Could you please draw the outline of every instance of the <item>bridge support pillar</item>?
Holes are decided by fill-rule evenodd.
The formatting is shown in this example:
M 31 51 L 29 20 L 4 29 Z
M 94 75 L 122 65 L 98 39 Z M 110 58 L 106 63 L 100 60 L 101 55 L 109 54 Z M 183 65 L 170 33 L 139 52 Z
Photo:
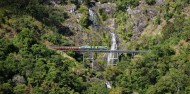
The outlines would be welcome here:
M 83 63 L 85 63 L 85 60 L 91 60 L 89 61 L 91 64 L 92 70 L 94 67 L 94 53 L 92 52 L 88 52 L 87 56 L 86 57 L 84 52 L 83 55 Z
M 110 58 L 110 62 L 108 61 L 107 65 L 110 66 L 116 66 L 117 64 L 118 59 L 119 61 L 119 53 L 114 53 L 110 52 L 110 53 L 107 53 L 110 54 L 111 53 L 113 56 L 114 57 Z

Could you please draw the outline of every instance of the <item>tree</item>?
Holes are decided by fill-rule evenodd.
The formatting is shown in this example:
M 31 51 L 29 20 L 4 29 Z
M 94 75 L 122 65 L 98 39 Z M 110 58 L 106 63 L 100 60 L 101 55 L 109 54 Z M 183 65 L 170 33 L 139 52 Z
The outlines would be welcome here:
M 17 35 L 17 38 L 16 36 L 13 42 L 14 45 L 19 48 L 28 48 L 32 46 L 33 44 L 37 43 L 37 35 L 35 31 L 34 33 L 34 31 L 27 28 L 23 28 L 21 32 Z
M 154 89 L 153 88 L 149 89 L 152 91 L 150 92 L 151 91 L 147 91 L 152 94 L 155 93 L 153 94 L 158 93 L 174 93 L 179 94 L 184 93 L 184 90 L 188 83 L 187 84 L 188 80 L 188 76 L 184 74 L 184 73 L 179 70 L 175 69 L 171 69 L 168 74 L 162 77 L 158 82 L 158 83 L 155 84 Z
M 26 85 L 24 84 L 17 84 L 14 88 L 14 93 L 17 94 L 25 94 L 26 92 Z

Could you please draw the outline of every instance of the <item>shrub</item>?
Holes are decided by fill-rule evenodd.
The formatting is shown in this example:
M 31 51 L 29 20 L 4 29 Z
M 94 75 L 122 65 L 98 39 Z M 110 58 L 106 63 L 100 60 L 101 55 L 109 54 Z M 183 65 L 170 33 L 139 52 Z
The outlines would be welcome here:
M 148 5 L 154 5 L 156 3 L 155 0 L 145 0 Z
M 118 10 L 120 10 L 125 11 L 129 5 L 130 6 L 135 7 L 139 5 L 139 0 L 119 0 L 116 2 Z
M 84 16 L 83 14 L 79 21 L 80 25 L 82 25 L 84 27 L 88 27 L 88 15 L 84 14 Z
M 107 13 L 106 15 L 105 13 L 102 8 L 101 10 L 100 8 L 99 12 L 103 21 L 105 21 L 108 17 Z
M 159 14 L 156 18 L 155 23 L 155 24 L 159 25 L 161 22 L 161 18 Z
M 81 5 L 79 9 L 77 10 L 81 13 L 88 13 L 88 9 L 85 5 Z
M 68 40 L 67 39 L 62 37 L 61 35 L 57 33 L 52 33 L 54 34 L 46 34 L 43 36 L 41 37 L 44 39 L 49 41 L 50 42 L 51 42 L 56 45 L 70 45 Z

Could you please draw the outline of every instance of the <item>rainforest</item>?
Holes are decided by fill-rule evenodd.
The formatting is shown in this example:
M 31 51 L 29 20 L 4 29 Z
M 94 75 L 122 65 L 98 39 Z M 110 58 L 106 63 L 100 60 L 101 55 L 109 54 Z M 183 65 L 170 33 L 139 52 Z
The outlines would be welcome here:
M 0 0 L 0 94 L 190 94 L 190 0 Z

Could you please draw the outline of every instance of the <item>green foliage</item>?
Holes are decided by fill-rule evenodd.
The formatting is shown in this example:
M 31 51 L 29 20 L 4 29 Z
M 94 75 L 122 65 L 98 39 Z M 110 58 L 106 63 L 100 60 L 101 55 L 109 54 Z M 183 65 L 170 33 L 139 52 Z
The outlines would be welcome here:
M 14 28 L 18 31 L 20 31 L 24 28 L 35 29 L 33 28 L 37 25 L 33 24 L 35 20 L 31 17 L 29 16 L 22 16 L 18 18 L 15 17 L 15 20 L 11 21 L 10 22 L 10 23 L 13 27 Z
M 13 89 L 10 83 L 3 83 L 1 84 L 0 82 L 0 93 L 3 94 L 4 92 L 9 93 L 14 93 L 12 91 Z
M 0 44 L 0 93 L 10 94 L 14 93 L 19 94 L 27 93 L 32 94 L 105 94 L 113 94 L 117 93 L 126 94 L 136 93 L 143 94 L 186 94 L 190 93 L 189 77 L 190 71 L 190 43 L 189 45 L 190 37 L 190 17 L 188 17 L 184 11 L 188 8 L 189 0 L 166 0 L 164 6 L 159 6 L 161 10 L 155 18 L 154 23 L 156 25 L 162 26 L 161 21 L 163 21 L 164 26 L 161 30 L 160 35 L 145 35 L 138 40 L 130 41 L 133 31 L 133 24 L 131 19 L 131 16 L 126 13 L 126 9 L 130 6 L 135 7 L 139 5 L 139 0 L 94 0 L 97 2 L 111 2 L 116 3 L 118 11 L 117 10 L 114 16 L 118 27 L 116 31 L 120 40 L 127 42 L 128 49 L 137 49 L 144 50 L 148 48 L 149 52 L 142 54 L 136 54 L 133 58 L 131 54 L 122 55 L 118 62 L 118 66 L 108 67 L 103 71 L 96 71 L 85 68 L 83 64 L 62 56 L 46 47 L 44 41 L 48 41 L 56 45 L 71 45 L 70 41 L 65 36 L 59 32 L 68 16 L 60 7 L 60 6 L 71 3 L 77 4 L 78 10 L 82 15 L 79 21 L 82 26 L 87 28 L 89 25 L 89 17 L 87 4 L 91 1 L 87 0 L 83 0 L 83 3 L 78 4 L 78 1 L 72 0 L 61 0 L 59 6 L 53 7 L 42 0 L 24 0 L 26 1 L 18 0 L 0 0 L 1 9 L 0 10 L 0 18 L 1 22 L 0 29 L 1 33 Z M 110 39 L 107 33 L 103 32 L 103 43 L 99 43 L 95 40 L 92 41 L 94 45 L 103 44 L 110 44 Z M 21 75 L 26 82 L 27 83 L 18 83 L 12 80 L 16 75 Z M 103 21 L 111 17 L 105 13 L 101 8 L 99 13 Z M 67 54 L 75 58 L 80 58 L 81 55 L 68 51 Z M 105 79 L 111 82 L 112 89 L 107 89 L 105 86 Z M 156 0 L 146 0 L 147 3 L 153 8 Z M 98 78 L 98 74 L 104 74 L 102 78 Z M 100 59 L 98 63 L 103 63 Z M 168 22 L 164 23 L 164 19 Z M 121 44 L 125 47 L 126 45 Z
M 116 1 L 116 2 L 118 10 L 124 11 L 129 7 L 127 6 L 131 6 L 135 7 L 139 5 L 139 0 L 120 0 Z
M 80 13 L 88 14 L 88 10 L 87 6 L 83 5 L 82 4 L 78 10 Z
M 50 21 L 49 22 L 49 23 L 53 24 L 56 23 L 54 24 L 59 23 L 60 23 L 64 21 L 67 16 L 67 14 L 65 13 L 60 12 L 62 11 L 53 11 L 49 13 L 49 17 L 48 17 Z
M 154 87 L 155 88 L 149 89 L 152 91 L 148 91 L 148 94 L 157 93 L 185 93 L 183 92 L 185 88 L 185 87 L 188 83 L 187 84 L 188 76 L 183 73 L 182 74 L 179 70 L 175 69 L 171 69 L 168 74 L 165 74 L 167 75 L 162 77 L 164 78 L 161 78 L 158 82 Z
M 26 92 L 26 85 L 22 84 L 19 84 L 15 86 L 14 89 L 14 93 L 19 94 L 25 94 Z
M 82 26 L 87 28 L 89 25 L 88 24 L 88 20 L 89 16 L 87 14 L 83 14 L 79 20 L 80 25 L 82 25 Z
M 84 93 L 85 94 L 109 94 L 109 89 L 105 88 L 105 84 L 101 82 L 102 83 L 99 83 L 95 82 L 91 84 L 93 85 L 89 87 Z
M 64 37 L 60 34 L 58 33 L 54 33 L 52 34 L 44 34 L 42 37 L 42 39 L 47 40 L 50 42 L 51 42 L 56 45 L 70 45 L 69 41 Z
M 98 0 L 103 3 L 106 3 L 113 0 Z
M 147 4 L 152 5 L 153 5 L 157 2 L 154 0 L 145 0 Z
M 37 36 L 36 35 L 38 34 L 34 34 L 37 32 L 34 32 L 34 31 L 27 28 L 24 28 L 17 36 L 16 38 L 15 36 L 14 43 L 13 41 L 14 45 L 15 45 L 19 48 L 26 48 L 31 46 L 36 43 L 37 43 Z
M 120 69 L 119 71 L 118 67 L 110 67 L 112 68 L 108 68 L 105 72 L 105 77 L 106 79 L 112 81 L 110 80 L 115 80 L 115 77 L 120 74 Z
M 108 17 L 108 16 L 103 10 L 102 8 L 101 10 L 100 8 L 99 13 L 103 21 L 105 21 Z
M 123 40 L 125 40 L 129 41 L 130 40 L 132 36 L 132 32 L 133 26 L 129 20 L 128 21 L 129 16 L 129 14 L 128 16 L 125 12 L 121 11 L 118 11 L 116 15 L 115 13 L 116 18 L 116 22 L 119 24 L 117 32 L 122 35 Z
M 87 6 L 83 5 L 82 4 L 78 10 L 81 14 L 82 12 L 82 15 L 79 20 L 80 25 L 87 28 L 89 25 L 88 24 L 89 18 L 88 20 L 89 16 L 88 10 Z
M 159 14 L 158 16 L 156 16 L 155 24 L 160 25 L 161 21 L 161 18 Z

